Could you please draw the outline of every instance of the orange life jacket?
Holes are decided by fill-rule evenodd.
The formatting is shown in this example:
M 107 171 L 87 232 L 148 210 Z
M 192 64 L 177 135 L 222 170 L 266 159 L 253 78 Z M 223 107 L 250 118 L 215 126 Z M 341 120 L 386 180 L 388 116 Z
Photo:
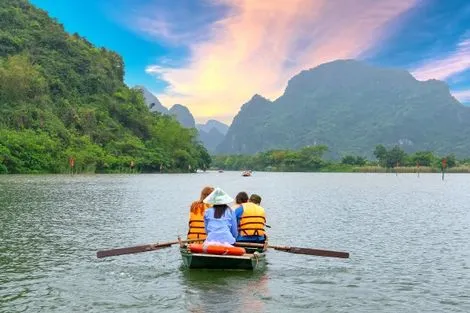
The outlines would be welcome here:
M 248 202 L 242 204 L 243 208 L 243 213 L 239 221 L 238 229 L 239 235 L 244 236 L 265 236 L 265 225 L 266 221 L 265 216 L 265 210 L 260 206 L 254 203 Z
M 198 210 L 194 210 L 197 212 L 190 211 L 189 224 L 189 228 L 187 236 L 188 239 L 205 239 L 207 235 L 206 235 L 205 231 L 204 222 L 204 215 L 205 211 L 210 205 L 203 203 L 198 203 L 197 205 L 202 207 L 202 208 Z

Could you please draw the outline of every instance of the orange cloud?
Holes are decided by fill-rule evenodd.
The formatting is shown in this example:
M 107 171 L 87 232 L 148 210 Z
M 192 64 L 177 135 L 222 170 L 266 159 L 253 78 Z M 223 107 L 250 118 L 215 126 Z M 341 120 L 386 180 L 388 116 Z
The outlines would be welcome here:
M 224 117 L 224 121 L 230 123 L 232 118 L 238 111 L 241 105 L 257 93 L 272 99 L 281 95 L 288 79 L 300 71 L 328 61 L 343 58 L 355 58 L 373 46 L 383 35 L 386 24 L 413 6 L 414 0 L 379 1 L 375 0 L 344 0 L 340 1 L 324 0 L 211 0 L 216 3 L 230 6 L 229 14 L 214 23 L 206 40 L 189 42 L 190 58 L 184 67 L 167 67 L 162 64 L 148 66 L 146 71 L 169 83 L 169 87 L 157 97 L 167 106 L 177 102 L 187 105 L 199 121 L 215 117 Z M 168 38 L 172 36 L 166 23 L 159 20 L 153 28 L 151 23 L 145 24 L 145 32 Z

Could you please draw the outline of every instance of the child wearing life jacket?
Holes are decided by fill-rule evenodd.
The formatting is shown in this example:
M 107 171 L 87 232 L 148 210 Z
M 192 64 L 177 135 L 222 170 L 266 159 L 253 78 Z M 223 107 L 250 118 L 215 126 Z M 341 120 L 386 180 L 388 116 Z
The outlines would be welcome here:
M 195 201 L 191 204 L 189 218 L 189 228 L 187 236 L 188 239 L 206 239 L 206 233 L 204 225 L 204 215 L 205 211 L 210 205 L 203 202 L 204 199 L 213 192 L 214 188 L 209 186 L 207 186 L 202 189 L 199 201 Z

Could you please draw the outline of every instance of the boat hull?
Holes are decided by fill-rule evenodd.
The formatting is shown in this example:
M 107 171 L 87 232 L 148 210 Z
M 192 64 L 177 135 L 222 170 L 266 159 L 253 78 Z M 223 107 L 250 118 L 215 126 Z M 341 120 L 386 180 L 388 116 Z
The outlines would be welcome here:
M 244 171 L 242 174 L 243 177 L 250 177 L 252 175 L 252 171 Z
M 219 255 L 200 253 L 192 253 L 185 247 L 181 247 L 180 250 L 184 265 L 188 268 L 195 269 L 231 269 L 250 270 L 254 270 L 264 265 L 265 264 L 266 256 L 265 252 L 254 251 L 253 253 L 248 253 L 240 256 L 230 255 Z

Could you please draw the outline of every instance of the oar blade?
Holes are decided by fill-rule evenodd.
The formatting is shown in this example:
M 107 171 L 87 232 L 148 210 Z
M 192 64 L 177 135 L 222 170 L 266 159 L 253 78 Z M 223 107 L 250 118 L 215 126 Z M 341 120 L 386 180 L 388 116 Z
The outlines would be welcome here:
M 280 250 L 291 253 L 298 254 L 302 254 L 327 257 L 345 258 L 349 258 L 349 253 L 347 252 L 336 251 L 326 250 L 308 248 L 292 247 L 278 247 L 280 248 L 275 247 L 276 250 Z
M 100 251 L 97 252 L 97 258 L 99 258 L 129 254 L 144 252 L 150 251 L 157 250 L 169 247 L 175 243 L 167 243 L 163 244 L 152 244 L 136 246 L 132 247 L 122 248 L 113 249 Z

